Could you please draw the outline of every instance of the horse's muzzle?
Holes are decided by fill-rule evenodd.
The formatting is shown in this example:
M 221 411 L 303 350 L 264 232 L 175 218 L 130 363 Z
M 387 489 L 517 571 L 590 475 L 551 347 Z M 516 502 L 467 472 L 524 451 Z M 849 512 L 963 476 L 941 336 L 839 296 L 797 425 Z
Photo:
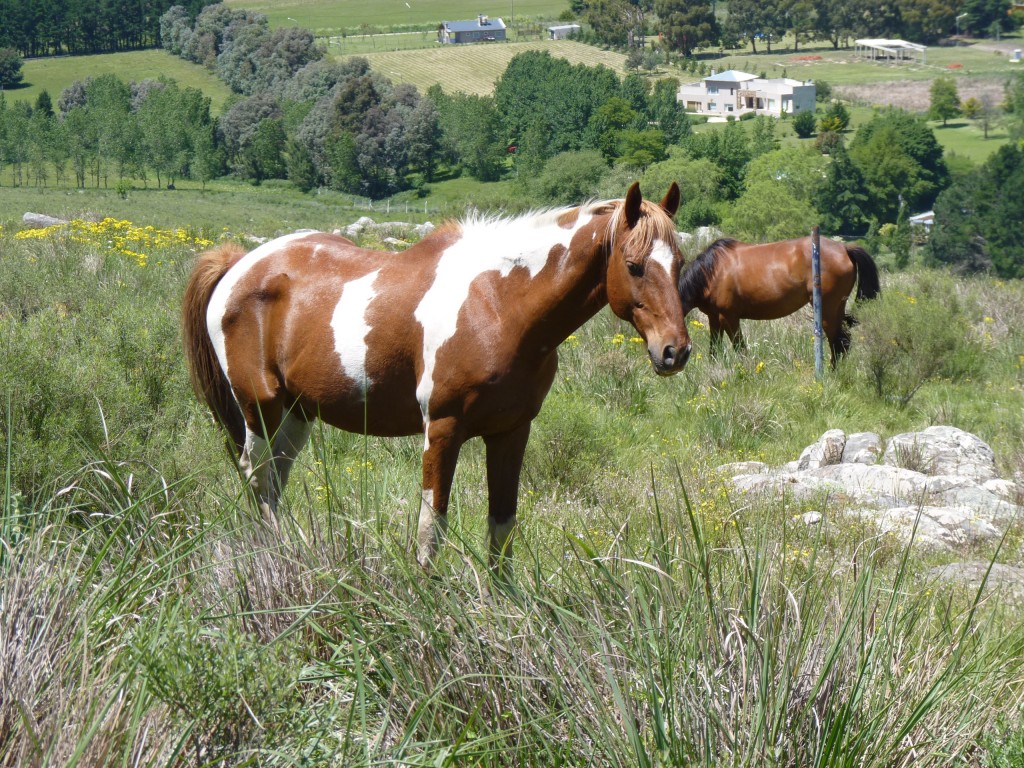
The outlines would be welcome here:
M 665 347 L 661 352 L 660 357 L 652 350 L 650 350 L 650 355 L 656 374 L 663 376 L 668 376 L 679 372 L 684 367 L 690 355 L 692 346 L 689 342 L 686 346 L 680 349 L 670 345 Z

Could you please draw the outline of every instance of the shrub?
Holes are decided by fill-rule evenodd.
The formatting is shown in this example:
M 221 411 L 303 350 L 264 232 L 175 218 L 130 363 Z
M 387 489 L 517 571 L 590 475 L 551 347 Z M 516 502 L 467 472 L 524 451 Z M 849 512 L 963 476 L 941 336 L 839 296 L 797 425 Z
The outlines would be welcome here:
M 796 134 L 799 138 L 808 138 L 814 133 L 816 126 L 816 119 L 813 111 L 804 111 L 796 114 L 793 120 L 793 127 Z
M 890 290 L 860 310 L 851 357 L 857 373 L 866 380 L 878 397 L 905 407 L 925 383 L 940 378 L 958 379 L 968 374 L 976 376 L 981 372 L 982 357 L 980 343 L 967 332 L 967 318 L 953 289 L 933 279 L 921 280 L 915 288 L 907 291 Z

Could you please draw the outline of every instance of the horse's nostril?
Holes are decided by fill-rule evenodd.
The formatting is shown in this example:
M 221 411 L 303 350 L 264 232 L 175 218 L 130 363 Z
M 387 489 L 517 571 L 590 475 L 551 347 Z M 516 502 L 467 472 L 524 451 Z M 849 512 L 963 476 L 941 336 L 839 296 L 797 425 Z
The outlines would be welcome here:
M 676 348 L 670 345 L 665 347 L 663 354 L 663 361 L 670 362 L 674 360 L 676 356 Z

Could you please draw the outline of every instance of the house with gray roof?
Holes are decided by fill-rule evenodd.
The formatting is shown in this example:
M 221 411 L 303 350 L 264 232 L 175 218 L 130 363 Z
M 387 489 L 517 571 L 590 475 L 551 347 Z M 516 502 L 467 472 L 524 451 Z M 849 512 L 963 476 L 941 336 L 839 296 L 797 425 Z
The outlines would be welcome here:
M 485 15 L 479 15 L 477 19 L 461 21 L 443 21 L 438 29 L 438 42 L 444 44 L 455 44 L 479 42 L 506 41 L 506 26 L 501 18 L 491 18 Z
M 708 116 L 709 121 L 722 121 L 732 117 L 737 118 L 746 113 L 754 113 L 779 117 L 783 114 L 794 114 L 803 111 L 815 109 L 816 88 L 813 83 L 787 78 L 768 79 L 736 70 L 728 70 L 717 74 L 713 73 L 698 83 L 683 85 L 677 90 L 677 99 L 688 112 Z

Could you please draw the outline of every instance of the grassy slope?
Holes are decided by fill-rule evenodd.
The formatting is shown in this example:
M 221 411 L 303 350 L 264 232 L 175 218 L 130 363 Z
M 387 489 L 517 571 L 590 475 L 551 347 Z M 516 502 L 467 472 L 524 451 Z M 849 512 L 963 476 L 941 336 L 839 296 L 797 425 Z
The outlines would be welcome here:
M 567 59 L 574 64 L 605 65 L 623 75 L 625 56 L 571 41 L 542 41 L 530 43 L 512 43 L 458 47 L 450 46 L 408 51 L 393 51 L 365 54 L 374 69 L 397 82 L 411 82 L 423 91 L 437 82 L 448 92 L 459 91 L 481 95 L 492 93 L 495 83 L 515 55 L 528 50 L 547 50 L 554 56 Z
M 568 8 L 568 0 L 511 0 L 507 1 L 485 0 L 411 0 L 407 3 L 403 0 L 226 0 L 226 5 L 255 11 L 265 14 L 273 26 L 299 26 L 311 29 L 318 34 L 340 34 L 344 31 L 355 31 L 367 25 L 378 28 L 396 26 L 435 26 L 443 20 L 475 18 L 479 13 L 502 19 L 509 25 L 513 20 L 535 17 L 553 18 Z
M 55 104 L 62 91 L 76 81 L 86 77 L 112 73 L 126 80 L 138 81 L 165 76 L 173 79 L 183 86 L 198 88 L 211 98 L 212 109 L 216 115 L 230 94 L 230 89 L 215 76 L 204 68 L 160 50 L 148 50 L 77 57 L 57 57 L 26 60 L 23 71 L 26 86 L 3 94 L 9 100 L 26 100 L 34 102 L 42 90 L 48 91 Z

